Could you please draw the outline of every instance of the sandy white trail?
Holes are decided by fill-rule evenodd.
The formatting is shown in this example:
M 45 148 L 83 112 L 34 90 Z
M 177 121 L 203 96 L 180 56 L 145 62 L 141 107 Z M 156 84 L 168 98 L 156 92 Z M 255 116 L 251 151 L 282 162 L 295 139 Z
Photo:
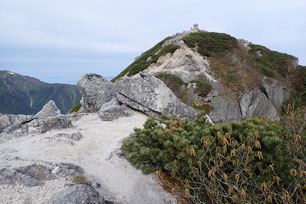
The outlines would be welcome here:
M 79 120 L 73 122 L 74 127 L 68 129 L 51 131 L 43 134 L 14 139 L 0 145 L 0 150 L 10 150 L 0 156 L 2 164 L 0 166 L 5 165 L 5 160 L 2 160 L 1 158 L 12 158 L 17 156 L 22 159 L 31 160 L 40 160 L 59 163 L 60 162 L 69 162 L 81 166 L 85 171 L 85 175 L 94 180 L 102 185 L 102 191 L 106 191 L 111 196 L 115 197 L 117 202 L 136 204 L 161 204 L 171 200 L 174 204 L 174 199 L 168 193 L 164 193 L 153 175 L 145 176 L 138 170 L 133 167 L 123 158 L 118 157 L 114 152 L 120 147 L 123 139 L 129 136 L 134 127 L 141 127 L 147 118 L 146 116 L 137 112 L 134 116 L 122 118 L 110 122 L 106 121 L 101 121 L 96 114 L 90 114 L 82 116 Z M 59 133 L 73 133 L 77 131 L 82 132 L 83 138 L 74 145 L 66 144 L 51 143 L 44 138 L 53 136 Z

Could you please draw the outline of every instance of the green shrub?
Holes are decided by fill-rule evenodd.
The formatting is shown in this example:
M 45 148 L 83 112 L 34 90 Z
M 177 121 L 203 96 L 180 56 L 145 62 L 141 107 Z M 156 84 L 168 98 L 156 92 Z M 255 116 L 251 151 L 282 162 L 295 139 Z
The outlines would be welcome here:
M 288 71 L 287 69 L 288 63 L 293 57 L 289 55 L 283 53 L 275 52 L 277 51 L 272 51 L 265 47 L 260 45 L 250 44 L 251 49 L 249 53 L 253 53 L 254 56 L 255 54 L 255 60 L 254 62 L 255 66 L 259 67 L 262 73 L 267 76 L 272 77 L 274 76 L 273 71 L 274 70 L 275 70 L 284 77 L 286 77 Z M 257 56 L 256 51 L 261 51 L 262 56 Z
M 197 86 L 195 91 L 200 95 L 198 96 L 206 97 L 212 89 L 212 87 L 209 83 L 203 82 L 197 80 L 193 80 L 189 83 L 196 83 Z
M 193 48 L 197 47 L 199 53 L 203 55 L 204 56 L 214 56 L 212 55 L 220 56 L 224 54 L 224 53 L 232 48 L 237 46 L 237 39 L 234 38 L 229 35 L 223 33 L 207 32 L 200 32 L 196 33 L 191 33 L 185 37 L 184 36 L 183 40 L 187 45 L 188 47 Z
M 187 120 L 182 120 L 175 116 L 169 117 L 162 115 L 160 122 L 150 118 L 145 123 L 143 129 L 135 128 L 132 136 L 124 141 L 121 148 L 125 154 L 127 160 L 146 174 L 155 171 L 159 178 L 162 171 L 169 177 L 173 177 L 172 182 L 167 183 L 177 195 L 187 197 L 195 203 L 205 203 L 209 201 L 213 203 L 262 203 L 263 201 L 280 202 L 302 201 L 303 192 L 302 188 L 305 177 L 305 160 L 303 156 L 305 152 L 305 137 L 295 136 L 291 137 L 292 143 L 288 142 L 284 136 L 285 130 L 276 123 L 264 118 L 258 118 L 227 124 L 212 125 L 207 123 L 205 117 L 199 118 L 193 124 Z M 292 154 L 297 151 L 301 154 Z
M 78 184 L 90 184 L 89 180 L 88 182 L 87 179 L 82 175 L 71 175 L 73 181 Z
M 193 105 L 192 107 L 198 110 L 200 110 L 204 111 L 204 114 L 208 114 L 212 111 L 210 110 L 213 110 L 213 107 L 208 104 L 203 104 L 205 105 L 198 106 L 194 104 Z
M 82 106 L 81 102 L 80 104 L 79 102 L 78 104 L 74 105 L 69 112 L 69 113 L 78 112 Z
M 290 94 L 290 98 L 286 101 L 283 104 L 283 111 L 284 113 L 287 109 L 287 106 L 290 104 L 294 106 L 295 108 L 296 109 L 306 106 L 306 67 L 304 66 L 299 66 L 292 72 L 290 77 L 291 79 L 291 83 L 294 88 L 294 91 Z
M 166 83 L 168 87 L 172 87 L 177 89 L 183 86 L 186 86 L 186 84 L 183 80 L 176 76 L 168 73 L 160 72 L 155 75 L 155 77 L 156 77 L 162 80 L 168 82 Z

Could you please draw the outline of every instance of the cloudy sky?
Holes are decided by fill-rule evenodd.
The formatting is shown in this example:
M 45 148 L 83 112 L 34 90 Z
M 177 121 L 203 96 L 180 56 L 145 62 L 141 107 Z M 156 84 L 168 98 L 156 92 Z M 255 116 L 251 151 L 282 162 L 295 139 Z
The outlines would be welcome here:
M 201 29 L 211 31 L 227 33 L 237 38 L 242 38 L 257 44 L 261 44 L 271 49 L 290 54 L 298 57 L 301 65 L 306 65 L 306 0 L 300 0 L 208 0 L 90 0 L 0 0 L 0 70 L 4 69 L 27 75 L 33 76 L 48 82 L 58 82 L 75 84 L 79 76 L 85 73 L 96 73 L 106 76 L 115 76 L 126 67 L 139 55 L 167 36 L 189 29 L 195 22 L 199 24 Z

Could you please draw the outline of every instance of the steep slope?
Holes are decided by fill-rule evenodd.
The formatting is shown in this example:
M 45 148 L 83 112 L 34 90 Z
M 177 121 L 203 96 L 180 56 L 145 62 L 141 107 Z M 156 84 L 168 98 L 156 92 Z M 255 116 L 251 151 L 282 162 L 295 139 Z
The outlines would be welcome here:
M 81 97 L 77 86 L 72 85 L 60 84 L 50 84 L 46 83 L 34 78 L 7 71 L 0 71 L 0 113 L 13 114 L 36 114 L 49 100 L 53 100 L 61 111 L 62 113 L 66 113 L 70 110 L 72 106 L 76 104 L 80 101 Z
M 240 40 L 223 33 L 219 33 L 202 31 L 198 32 L 186 31 L 165 39 L 149 50 L 145 52 L 139 57 L 126 69 L 111 81 L 115 82 L 119 77 L 128 76 L 139 77 L 139 72 L 144 70 L 149 73 L 154 75 L 159 78 L 185 103 L 195 108 L 207 113 L 213 118 L 215 122 L 227 122 L 260 115 L 269 117 L 273 119 L 278 119 L 281 113 L 283 103 L 293 97 L 298 98 L 297 96 L 305 95 L 305 90 L 292 82 L 296 81 L 301 82 L 305 72 L 305 67 L 298 66 L 298 60 L 296 57 L 270 50 L 264 46 L 256 45 L 244 40 Z M 296 79 L 295 75 L 299 75 L 299 80 Z

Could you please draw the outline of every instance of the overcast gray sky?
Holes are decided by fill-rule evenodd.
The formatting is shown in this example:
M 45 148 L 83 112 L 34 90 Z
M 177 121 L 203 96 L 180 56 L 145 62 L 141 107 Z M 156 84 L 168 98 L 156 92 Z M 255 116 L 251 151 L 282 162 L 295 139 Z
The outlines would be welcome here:
M 263 45 L 271 49 L 290 54 L 298 57 L 301 65 L 306 65 L 306 0 L 208 0 L 108 0 L 4 0 L 0 0 L 0 69 L 5 69 L 27 75 L 33 76 L 48 82 L 75 83 L 79 76 L 85 73 L 93 72 L 106 76 L 115 76 L 130 64 L 134 58 L 154 45 L 167 36 L 189 29 L 195 22 L 199 24 L 201 29 L 211 31 L 227 33 L 237 38 L 242 38 L 257 44 Z

